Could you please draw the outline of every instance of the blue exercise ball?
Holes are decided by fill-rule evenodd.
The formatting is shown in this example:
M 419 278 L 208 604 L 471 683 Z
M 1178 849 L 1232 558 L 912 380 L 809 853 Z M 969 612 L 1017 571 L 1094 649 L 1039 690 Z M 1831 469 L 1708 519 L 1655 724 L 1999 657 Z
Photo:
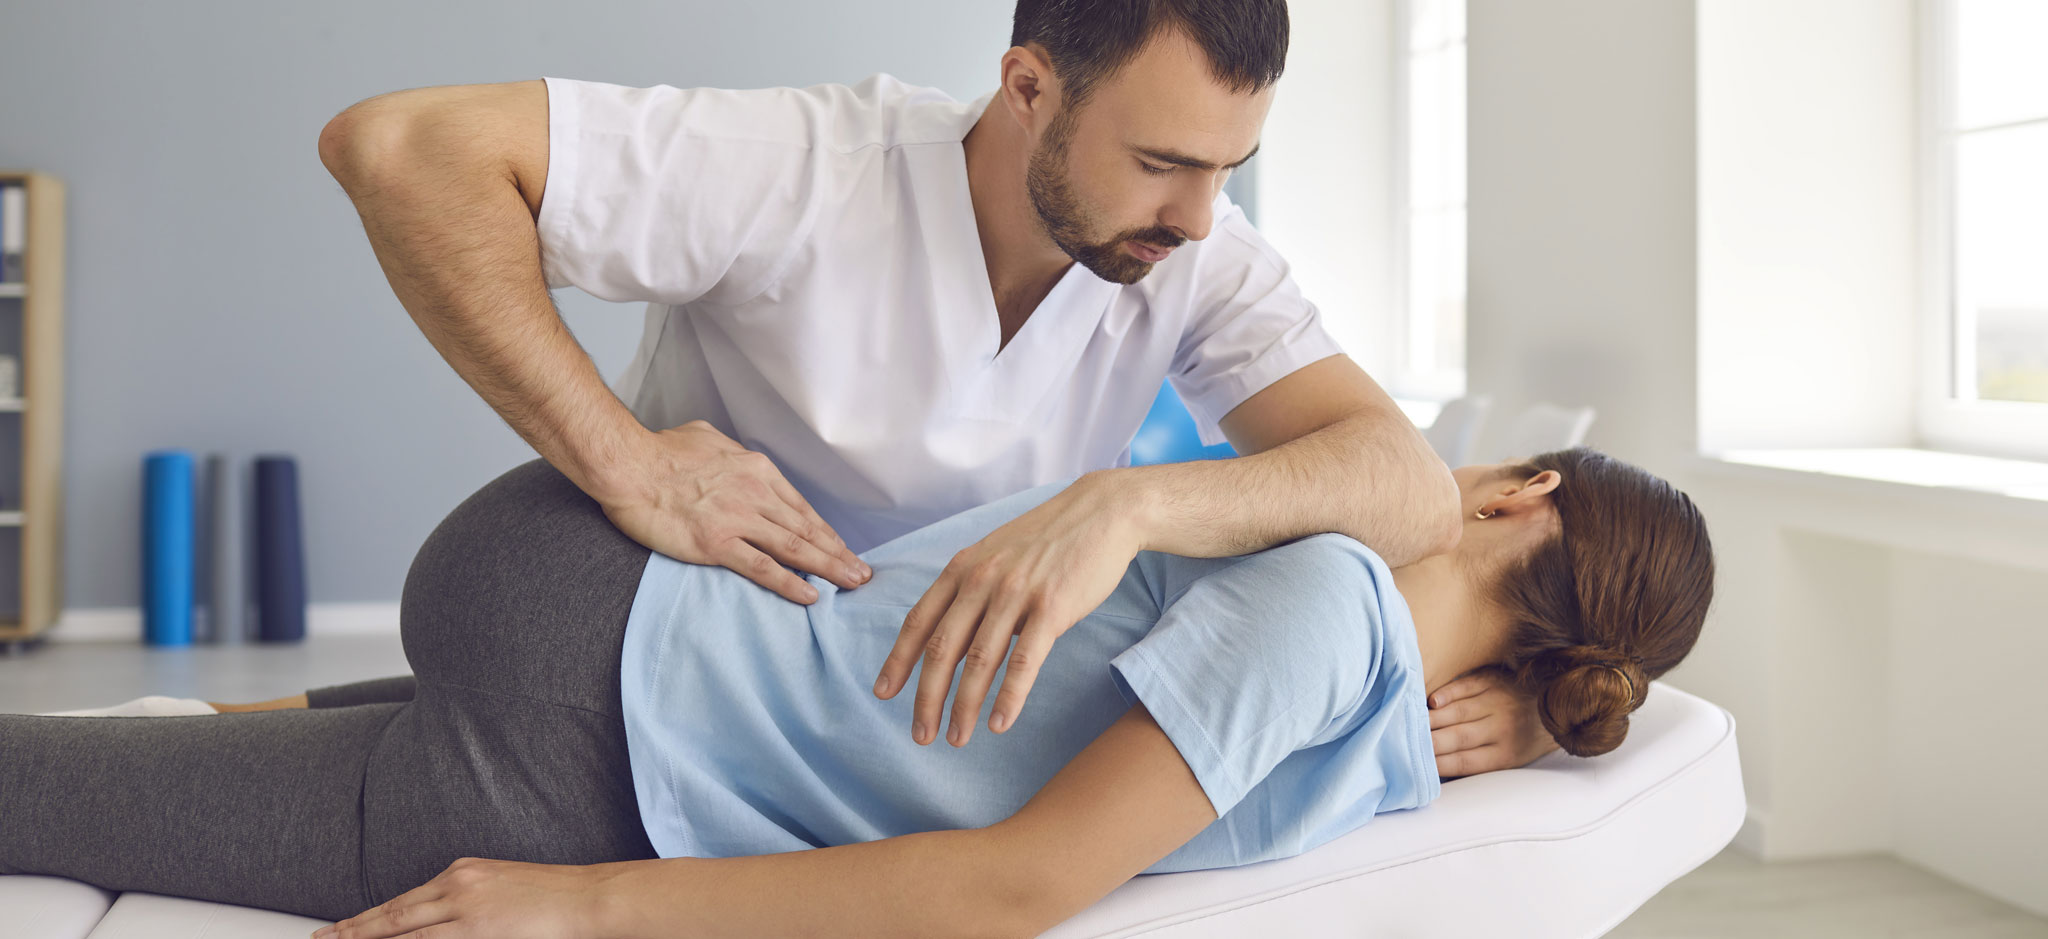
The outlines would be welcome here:
M 1201 443 L 1194 419 L 1169 382 L 1164 382 L 1148 414 L 1131 443 L 1132 465 L 1142 465 L 1234 457 L 1239 455 L 1227 441 L 1210 447 Z

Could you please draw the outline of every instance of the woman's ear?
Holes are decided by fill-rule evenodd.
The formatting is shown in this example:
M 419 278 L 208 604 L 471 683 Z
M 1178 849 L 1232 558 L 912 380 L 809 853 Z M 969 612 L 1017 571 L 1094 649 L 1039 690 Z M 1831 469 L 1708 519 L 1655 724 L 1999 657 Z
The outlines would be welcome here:
M 1523 491 L 1531 495 L 1546 495 L 1562 484 L 1562 475 L 1558 471 L 1546 469 L 1532 477 L 1524 484 Z
M 1480 511 L 1489 516 L 1497 512 L 1522 510 L 1530 507 L 1561 485 L 1562 477 L 1558 471 L 1545 469 L 1524 482 L 1506 486 L 1480 506 Z

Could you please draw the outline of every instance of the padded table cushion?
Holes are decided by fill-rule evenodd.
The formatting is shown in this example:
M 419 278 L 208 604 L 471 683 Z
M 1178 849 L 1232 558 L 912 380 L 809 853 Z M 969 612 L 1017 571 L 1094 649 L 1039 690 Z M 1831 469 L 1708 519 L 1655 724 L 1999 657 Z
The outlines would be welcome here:
M 1596 758 L 1575 758 L 1557 751 L 1525 767 L 1447 782 L 1438 801 L 1422 809 L 1382 814 L 1365 826 L 1301 856 L 1232 868 L 1139 876 L 1042 936 L 1048 939 L 1104 939 L 1108 937 L 1377 936 L 1591 937 L 1606 933 L 1662 888 L 1719 852 L 1732 840 L 1746 813 L 1732 717 L 1722 708 L 1659 681 L 1634 717 L 1624 746 Z M 129 892 L 107 907 L 108 893 L 56 877 L 0 876 L 0 935 L 77 939 L 301 939 L 322 921 L 215 903 Z
M 79 882 L 63 878 L 28 875 L 0 876 L 0 937 L 46 939 L 81 939 L 93 930 L 116 899 L 116 894 Z

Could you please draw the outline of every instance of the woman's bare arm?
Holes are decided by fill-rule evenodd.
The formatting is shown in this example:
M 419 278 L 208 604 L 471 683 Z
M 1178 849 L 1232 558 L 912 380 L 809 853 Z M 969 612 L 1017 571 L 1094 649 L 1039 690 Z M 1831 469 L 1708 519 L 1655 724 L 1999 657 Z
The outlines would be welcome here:
M 888 936 L 1034 936 L 1079 912 L 1199 833 L 1217 817 L 1207 796 L 1169 738 L 1141 705 L 1130 709 L 1077 755 L 1013 816 L 988 828 L 924 832 L 858 844 L 740 858 L 682 858 L 621 862 L 603 904 L 607 921 L 599 934 L 619 937 Z

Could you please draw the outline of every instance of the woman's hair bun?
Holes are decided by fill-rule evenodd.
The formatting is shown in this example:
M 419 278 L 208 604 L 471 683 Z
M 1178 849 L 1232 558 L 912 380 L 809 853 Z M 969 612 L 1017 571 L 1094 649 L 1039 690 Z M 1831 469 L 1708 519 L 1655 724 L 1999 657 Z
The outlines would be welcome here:
M 1532 660 L 1522 678 L 1522 687 L 1534 690 L 1538 715 L 1544 727 L 1567 753 L 1582 757 L 1598 755 L 1616 749 L 1626 736 L 1629 715 L 1643 698 L 1649 680 L 1630 658 L 1616 651 L 1581 645 L 1548 651 Z

